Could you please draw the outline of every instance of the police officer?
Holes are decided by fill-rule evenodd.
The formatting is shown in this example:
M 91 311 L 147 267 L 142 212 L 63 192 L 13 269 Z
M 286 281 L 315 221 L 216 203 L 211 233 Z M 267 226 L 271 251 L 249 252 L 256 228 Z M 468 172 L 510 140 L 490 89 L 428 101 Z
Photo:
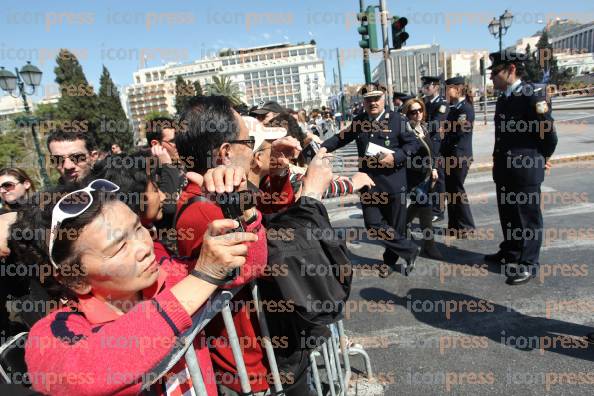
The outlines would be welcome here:
M 386 277 L 392 272 L 399 257 L 405 259 L 405 264 L 402 268 L 406 276 L 413 269 L 421 248 L 406 237 L 406 163 L 408 158 L 420 148 L 415 136 L 405 129 L 406 122 L 400 113 L 391 111 L 385 109 L 385 88 L 376 83 L 361 88 L 365 111 L 356 117 L 346 129 L 324 141 L 323 146 L 330 152 L 342 147 L 355 140 L 357 145 L 360 164 L 359 171 L 369 174 L 376 186 L 360 194 L 365 225 L 370 235 L 374 235 L 383 242 L 386 248 L 383 256 L 385 265 L 380 272 L 380 277 Z
M 464 184 L 472 159 L 472 135 L 475 116 L 472 95 L 469 88 L 465 84 L 465 79 L 461 77 L 456 77 L 446 80 L 446 96 L 450 104 L 441 149 L 444 158 L 446 195 L 448 200 L 448 235 L 463 239 L 474 230 L 475 226 L 465 190 Z
M 423 98 L 427 113 L 427 124 L 429 135 L 433 144 L 431 148 L 434 153 L 440 153 L 441 139 L 443 138 L 441 127 L 446 120 L 449 106 L 445 98 L 440 94 L 441 82 L 441 78 L 434 76 L 425 76 L 421 78 L 422 84 L 421 90 L 423 94 Z M 444 219 L 443 197 L 445 196 L 445 178 L 443 164 L 443 158 L 439 156 L 437 162 L 438 179 L 435 185 L 433 193 L 435 198 L 432 203 L 433 209 L 433 221 L 440 221 Z
M 507 264 L 506 271 L 507 278 L 506 283 L 510 285 L 518 285 L 526 283 L 536 274 L 539 264 L 539 253 L 542 242 L 543 223 L 540 205 L 541 184 L 544 179 L 546 169 L 550 169 L 549 159 L 554 152 L 558 141 L 551 112 L 551 104 L 546 94 L 546 87 L 523 82 L 521 78 L 525 68 L 524 63 L 525 55 L 507 51 L 490 54 L 492 64 L 489 68 L 494 86 L 501 94 L 497 101 L 495 113 L 495 135 L 493 177 L 496 187 L 498 209 L 504 240 L 500 245 L 497 253 L 485 256 L 485 260 L 503 265 Z
M 410 100 L 410 99 L 414 98 L 414 96 L 406 94 L 407 93 L 398 92 L 394 92 L 393 97 L 394 111 L 399 112 L 401 112 L 402 107 L 406 101 Z

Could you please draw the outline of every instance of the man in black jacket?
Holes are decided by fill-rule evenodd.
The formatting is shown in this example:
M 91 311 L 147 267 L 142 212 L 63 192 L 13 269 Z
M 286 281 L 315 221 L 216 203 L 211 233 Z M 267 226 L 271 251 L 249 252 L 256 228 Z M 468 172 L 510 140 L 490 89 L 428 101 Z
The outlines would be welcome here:
M 359 160 L 359 171 L 369 174 L 376 186 L 361 194 L 361 202 L 366 228 L 375 235 L 386 235 L 382 240 L 386 247 L 383 257 L 386 265 L 385 270 L 380 271 L 380 276 L 387 278 L 400 256 L 406 260 L 404 271 L 406 276 L 413 268 L 420 249 L 411 241 L 406 239 L 406 159 L 419 150 L 419 144 L 414 135 L 406 131 L 406 121 L 400 113 L 385 110 L 385 89 L 376 83 L 362 88 L 361 93 L 364 99 L 365 112 L 357 116 L 347 128 L 324 142 L 322 146 L 330 152 L 342 147 L 355 140 L 357 145 Z
M 502 93 L 497 102 L 495 116 L 495 136 L 493 178 L 496 184 L 498 209 L 504 239 L 497 253 L 485 256 L 487 261 L 503 264 L 518 264 L 513 266 L 508 266 L 507 283 L 511 285 L 525 284 L 536 274 L 539 264 L 539 253 L 542 242 L 543 223 L 540 202 L 541 184 L 544 179 L 546 169 L 550 169 L 550 160 L 558 141 L 551 112 L 551 105 L 546 93 L 546 87 L 523 82 L 520 78 L 524 70 L 524 55 L 506 51 L 491 54 L 491 78 L 495 87 Z

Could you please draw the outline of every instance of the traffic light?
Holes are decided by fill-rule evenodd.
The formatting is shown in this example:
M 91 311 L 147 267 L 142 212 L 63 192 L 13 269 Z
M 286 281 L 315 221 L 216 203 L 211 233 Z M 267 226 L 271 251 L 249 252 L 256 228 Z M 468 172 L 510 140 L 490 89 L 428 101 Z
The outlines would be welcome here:
M 375 15 L 375 6 L 368 6 L 365 12 L 358 13 L 357 18 L 361 22 L 361 26 L 358 29 L 359 34 L 361 34 L 362 38 L 359 42 L 359 47 L 366 49 L 378 49 L 377 25 Z
M 408 23 L 407 18 L 403 17 L 394 16 L 392 19 L 392 40 L 394 49 L 401 49 L 403 45 L 407 40 L 409 38 L 409 34 L 404 31 L 405 28 Z
M 480 59 L 480 75 L 483 76 L 485 75 L 485 58 L 483 57 L 481 58 Z

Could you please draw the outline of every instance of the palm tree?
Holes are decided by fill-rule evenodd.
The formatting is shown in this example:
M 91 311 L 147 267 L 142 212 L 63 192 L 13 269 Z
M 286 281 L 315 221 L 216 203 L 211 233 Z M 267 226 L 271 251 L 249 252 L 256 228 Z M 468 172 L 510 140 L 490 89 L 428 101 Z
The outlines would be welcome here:
M 232 82 L 232 80 L 227 76 L 213 76 L 213 83 L 207 84 L 207 91 L 209 95 L 219 95 L 227 97 L 233 105 L 237 105 L 241 103 L 242 92 L 240 92 L 238 85 Z

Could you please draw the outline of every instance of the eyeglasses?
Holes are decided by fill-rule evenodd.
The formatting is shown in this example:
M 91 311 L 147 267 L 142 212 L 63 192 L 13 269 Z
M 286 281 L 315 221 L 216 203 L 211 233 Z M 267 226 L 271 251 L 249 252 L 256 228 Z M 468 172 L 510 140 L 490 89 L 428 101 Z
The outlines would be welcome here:
M 67 158 L 72 162 L 75 164 L 78 164 L 86 161 L 87 157 L 87 154 L 83 153 L 74 153 L 76 154 L 62 155 L 64 156 L 56 155 L 50 155 L 50 163 L 53 167 L 57 167 L 62 166 L 66 159 Z
M 416 115 L 424 113 L 422 109 L 413 109 L 415 110 L 410 110 L 406 113 L 410 115 Z
M 52 254 L 54 244 L 58 229 L 64 220 L 76 217 L 85 212 L 91 205 L 93 201 L 92 191 L 115 192 L 119 190 L 119 186 L 105 179 L 97 179 L 89 183 L 87 187 L 70 193 L 61 198 L 53 209 L 49 241 L 49 260 L 56 269 L 59 268 L 53 259 Z
M 13 191 L 15 188 L 17 184 L 21 184 L 21 182 L 13 183 L 15 182 L 6 182 L 0 185 L 0 191 L 5 190 L 3 191 L 9 192 Z
M 251 136 L 250 137 L 249 139 L 237 140 L 232 140 L 227 143 L 232 144 L 243 144 L 247 146 L 252 150 L 254 149 L 255 143 L 255 137 Z

